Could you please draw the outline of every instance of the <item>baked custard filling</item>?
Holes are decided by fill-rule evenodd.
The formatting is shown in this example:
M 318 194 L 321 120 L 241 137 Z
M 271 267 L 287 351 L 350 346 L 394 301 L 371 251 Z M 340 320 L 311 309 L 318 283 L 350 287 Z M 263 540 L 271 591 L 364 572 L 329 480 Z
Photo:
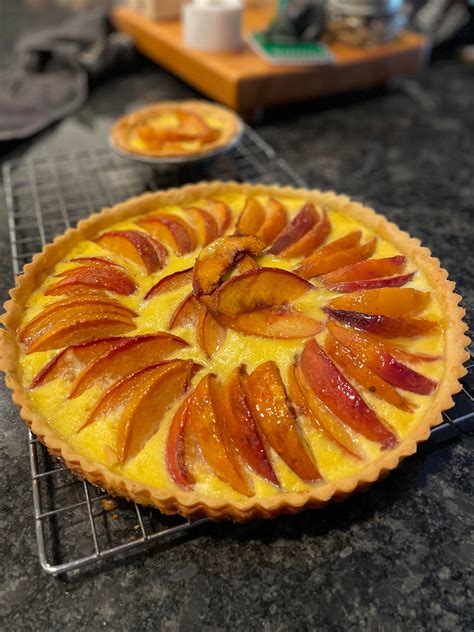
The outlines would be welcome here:
M 314 204 L 299 196 L 251 195 L 234 190 L 195 200 L 185 206 L 158 206 L 146 214 L 110 225 L 91 240 L 82 240 L 61 260 L 28 299 L 19 327 L 21 382 L 34 410 L 79 454 L 120 476 L 172 494 L 179 490 L 194 490 L 201 497 L 233 501 L 247 497 L 262 498 L 287 492 L 305 492 L 358 473 L 402 442 L 427 414 L 444 374 L 445 335 L 449 319 L 429 278 L 416 262 L 361 222 L 339 210 Z M 157 118 L 156 126 L 164 125 L 166 118 Z

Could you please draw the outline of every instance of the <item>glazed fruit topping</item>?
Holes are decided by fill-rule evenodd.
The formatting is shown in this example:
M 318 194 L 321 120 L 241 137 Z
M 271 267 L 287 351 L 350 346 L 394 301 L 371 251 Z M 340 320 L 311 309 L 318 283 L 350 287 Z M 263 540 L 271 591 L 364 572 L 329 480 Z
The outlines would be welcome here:
M 413 339 L 439 332 L 439 322 L 422 317 L 431 304 L 432 293 L 405 286 L 417 275 L 403 255 L 373 258 L 380 238 L 364 236 L 357 230 L 331 241 L 331 212 L 306 201 L 293 213 L 277 198 L 247 197 L 234 228 L 231 208 L 220 199 L 205 199 L 181 208 L 157 210 L 133 220 L 138 230 L 107 230 L 94 241 L 110 256 L 80 256 L 64 261 L 69 264 L 46 289 L 46 296 L 63 297 L 43 306 L 17 333 L 27 353 L 60 349 L 31 380 L 33 390 L 60 377 L 70 383 L 70 400 L 91 389 L 93 403 L 77 431 L 85 430 L 101 419 L 115 419 L 113 453 L 116 466 L 126 466 L 158 432 L 165 431 L 166 466 L 171 480 L 184 490 L 193 488 L 209 472 L 246 498 L 255 495 L 255 480 L 283 488 L 286 467 L 307 484 L 324 480 L 318 462 L 318 447 L 309 442 L 308 432 L 329 442 L 351 460 L 367 461 L 366 439 L 386 450 L 396 447 L 400 438 L 378 411 L 392 408 L 412 416 L 420 401 L 413 395 L 431 395 L 438 383 L 409 366 L 438 361 L 440 357 L 407 349 L 395 338 Z M 275 361 L 265 361 L 248 374 L 244 364 L 220 375 L 215 374 L 236 336 L 230 330 L 251 337 L 303 340 L 284 380 Z M 134 335 L 142 301 L 148 301 L 147 310 L 160 309 L 160 298 L 179 289 L 167 329 L 182 328 L 183 336 L 193 335 L 194 346 L 167 331 Z M 210 128 L 201 120 L 183 115 L 175 130 L 139 129 L 151 143 L 169 143 L 191 138 L 209 139 Z M 137 267 L 151 276 L 142 297 L 135 282 Z M 176 270 L 178 258 L 187 255 L 183 269 Z M 202 365 L 186 358 L 197 352 Z M 173 272 L 159 273 L 168 261 Z M 275 267 L 266 266 L 270 257 Z

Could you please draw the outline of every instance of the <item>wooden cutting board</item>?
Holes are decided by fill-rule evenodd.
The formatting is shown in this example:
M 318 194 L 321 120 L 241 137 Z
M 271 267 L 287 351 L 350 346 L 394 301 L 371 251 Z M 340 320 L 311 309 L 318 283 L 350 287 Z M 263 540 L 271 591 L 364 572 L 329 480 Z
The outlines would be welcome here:
M 296 66 L 273 66 L 259 57 L 246 44 L 240 52 L 224 53 L 208 53 L 188 48 L 183 41 L 180 21 L 154 21 L 128 8 L 120 7 L 113 10 L 113 19 L 117 28 L 131 35 L 140 51 L 209 97 L 234 109 L 244 116 L 250 115 L 254 110 L 267 106 L 321 97 L 349 91 L 369 88 L 387 82 L 394 77 L 419 72 L 425 65 L 429 48 L 427 40 L 419 34 L 405 32 L 392 42 L 367 49 L 351 47 L 338 43 L 331 47 L 334 57 L 334 63 L 308 67 Z M 244 33 L 265 29 L 272 14 L 266 9 L 247 9 L 244 13 Z

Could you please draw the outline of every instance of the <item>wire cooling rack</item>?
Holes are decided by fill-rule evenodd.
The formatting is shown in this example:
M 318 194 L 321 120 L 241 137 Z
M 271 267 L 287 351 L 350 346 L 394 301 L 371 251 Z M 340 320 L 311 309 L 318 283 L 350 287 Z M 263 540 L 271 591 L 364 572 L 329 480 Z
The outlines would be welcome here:
M 250 128 L 246 128 L 242 142 L 228 154 L 210 163 L 184 168 L 160 169 L 136 164 L 118 157 L 107 148 L 36 157 L 5 163 L 3 171 L 14 274 L 19 274 L 24 264 L 49 241 L 91 213 L 145 191 L 153 191 L 196 181 L 214 179 L 286 184 L 305 186 L 304 180 Z M 180 517 L 163 516 L 159 511 L 114 498 L 76 477 L 56 459 L 30 434 L 29 445 L 32 479 L 35 526 L 40 564 L 47 573 L 58 575 L 127 552 L 141 548 L 152 542 L 177 537 L 207 520 L 190 522 Z M 444 442 L 471 430 L 473 422 L 474 362 L 471 358 L 461 394 L 457 395 L 455 405 L 445 416 L 445 421 L 432 432 L 432 441 Z

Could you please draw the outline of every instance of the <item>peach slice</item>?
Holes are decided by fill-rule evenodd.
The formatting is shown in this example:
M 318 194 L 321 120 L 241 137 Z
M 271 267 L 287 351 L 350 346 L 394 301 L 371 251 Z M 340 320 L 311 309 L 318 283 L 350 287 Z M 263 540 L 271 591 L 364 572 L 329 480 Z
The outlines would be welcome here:
M 166 333 L 160 332 L 155 334 L 146 334 L 130 337 L 127 343 L 117 349 L 113 349 L 99 357 L 89 366 L 79 374 L 74 383 L 69 397 L 74 398 L 80 395 L 97 381 L 109 382 L 117 380 L 126 374 L 134 372 L 149 365 L 157 363 L 171 354 L 188 346 L 187 342 L 176 336 Z
M 302 374 L 308 384 L 319 398 L 337 417 L 351 428 L 368 439 L 378 443 L 385 449 L 394 447 L 397 443 L 397 438 L 394 433 L 385 426 L 377 416 L 373 410 L 369 408 L 356 389 L 348 382 L 344 376 L 314 340 L 310 340 L 306 343 L 299 362 Z
M 119 314 L 99 312 L 95 314 L 86 312 L 76 316 L 72 323 L 68 319 L 59 322 L 50 326 L 47 330 L 43 330 L 40 335 L 30 343 L 27 350 L 27 354 L 55 349 L 85 342 L 90 340 L 119 335 L 133 330 L 135 326 L 128 316 L 126 317 Z
M 349 296 L 341 296 L 331 300 L 328 306 L 337 310 L 356 311 L 360 311 L 367 314 L 380 314 L 393 317 L 406 316 L 410 316 L 421 312 L 427 307 L 431 296 L 430 292 L 424 292 L 410 288 L 383 288 L 357 292 Z
M 435 390 L 438 384 L 433 380 L 400 363 L 388 349 L 398 352 L 395 348 L 386 346 L 383 342 L 378 343 L 374 339 L 345 328 L 329 321 L 328 326 L 330 333 L 356 357 L 369 367 L 380 377 L 391 385 L 407 391 L 423 395 L 429 395 Z
M 194 266 L 193 279 L 193 292 L 197 295 L 212 293 L 220 284 L 223 276 L 238 260 L 246 255 L 257 256 L 261 254 L 265 246 L 264 242 L 252 236 L 229 236 L 216 239 L 213 243 L 203 249 L 200 253 Z
M 288 374 L 288 393 L 291 403 L 295 408 L 298 415 L 305 416 L 326 437 L 348 451 L 352 456 L 357 450 L 351 446 L 355 443 L 343 424 L 326 409 L 309 388 L 305 382 L 300 369 L 296 364 L 290 366 Z M 320 416 L 325 424 L 321 424 Z
M 110 251 L 120 255 L 140 266 L 144 266 L 148 274 L 152 273 L 161 268 L 166 262 L 167 256 L 167 252 L 163 245 L 144 232 L 131 230 L 113 230 L 102 234 L 94 241 L 100 246 Z
M 183 209 L 188 216 L 189 216 L 193 226 L 196 229 L 201 245 L 205 246 L 216 239 L 219 233 L 217 221 L 212 214 L 202 208 L 194 207 L 189 207 Z
M 262 309 L 251 312 L 229 316 L 214 312 L 215 317 L 221 325 L 235 330 L 248 335 L 252 335 L 269 338 L 282 339 L 298 339 L 311 337 L 322 331 L 325 323 L 316 321 L 289 307 L 280 307 Z
M 85 366 L 107 351 L 125 344 L 128 339 L 127 337 L 112 337 L 110 338 L 92 340 L 65 348 L 50 360 L 36 375 L 33 379 L 30 388 L 35 388 L 60 376 L 69 379 L 73 379 L 76 374 Z
M 377 239 L 373 238 L 372 240 L 364 244 L 345 250 L 341 250 L 327 254 L 329 252 L 323 248 L 306 258 L 297 269 L 296 273 L 306 279 L 322 275 L 332 271 L 369 258 L 375 251 Z M 329 244 L 326 248 L 333 245 Z
M 362 235 L 361 231 L 354 231 L 337 240 L 334 241 L 319 249 L 310 256 L 306 257 L 302 262 L 296 272 L 302 276 L 304 275 L 297 271 L 303 268 L 303 274 L 305 268 L 312 262 L 317 262 L 323 258 L 326 258 L 340 252 L 350 250 L 359 245 L 360 240 Z
M 256 198 L 251 197 L 247 199 L 246 203 L 237 221 L 235 233 L 238 235 L 251 235 L 256 236 L 261 227 L 262 227 L 265 220 L 265 211 L 263 207 Z
M 123 295 L 130 295 L 134 293 L 137 288 L 132 279 L 126 274 L 119 270 L 113 270 L 106 268 L 102 269 L 90 266 L 82 266 L 70 270 L 57 282 L 49 286 L 45 292 L 45 295 L 61 295 L 65 294 L 69 295 L 87 289 L 94 291 L 100 291 L 105 290 Z
M 242 459 L 249 465 L 252 470 L 272 484 L 279 485 L 278 480 L 271 464 L 266 454 L 265 449 L 250 410 L 241 381 L 246 379 L 242 367 L 236 367 L 221 390 L 216 411 L 224 420 L 227 431 Z
M 320 217 L 320 218 L 308 232 L 295 242 L 291 244 L 280 253 L 280 256 L 290 258 L 302 256 L 307 256 L 314 252 L 327 238 L 331 229 L 331 225 L 328 216 L 327 212 L 324 208 Z
M 199 382 L 190 399 L 189 406 L 189 416 L 188 427 L 200 449 L 204 459 L 216 475 L 235 490 L 246 496 L 253 495 L 253 491 L 246 479 L 234 448 L 229 439 L 223 425 L 223 420 L 215 413 L 214 402 L 220 397 L 215 375 L 208 374 Z
M 197 244 L 196 234 L 186 221 L 175 215 L 167 213 L 153 214 L 147 215 L 139 219 L 137 223 L 158 239 L 162 240 L 176 252 L 180 254 L 188 253 L 193 251 Z
M 356 344 L 355 336 L 357 336 L 357 340 L 363 342 L 364 345 L 371 346 L 386 352 L 400 360 L 410 362 L 415 364 L 423 362 L 431 362 L 439 360 L 441 356 L 432 355 L 418 352 L 416 353 L 411 352 L 399 346 L 395 346 L 386 340 L 365 332 L 351 330 L 338 324 L 334 321 L 329 320 L 327 324 L 328 329 L 334 337 L 347 346 L 342 339 L 343 336 L 346 341 L 351 341 Z
M 190 397 L 187 397 L 179 407 L 172 420 L 168 434 L 166 445 L 166 457 L 167 469 L 175 483 L 182 488 L 189 488 L 194 485 L 195 480 L 191 472 L 187 469 L 186 464 L 187 456 L 185 452 L 185 447 L 184 434 L 188 424 L 189 406 Z
M 208 201 L 206 205 L 206 210 L 213 216 L 217 223 L 218 227 L 218 231 L 219 235 L 223 235 L 230 225 L 232 221 L 232 214 L 231 210 L 227 204 L 220 200 L 213 199 Z
M 218 129 L 212 128 L 208 125 L 202 117 L 193 112 L 179 111 L 177 113 L 180 129 L 187 133 L 190 137 L 198 139 L 204 142 L 210 142 L 215 139 L 220 135 L 220 131 Z
M 314 286 L 307 281 L 288 271 L 277 268 L 264 267 L 253 270 L 232 278 L 223 283 L 212 297 L 212 309 L 222 315 L 233 316 L 262 309 L 286 305 L 303 296 L 309 291 L 314 290 Z
M 361 312 L 341 310 L 337 310 L 332 308 L 325 308 L 325 310 L 332 318 L 352 327 L 373 333 L 383 337 L 391 338 L 398 337 L 415 337 L 431 333 L 438 329 L 438 322 L 424 319 L 415 319 L 400 317 L 392 317 L 379 314 L 366 314 Z
M 401 255 L 391 257 L 360 261 L 356 263 L 322 275 L 319 280 L 325 285 L 330 286 L 343 282 L 373 279 L 378 279 L 384 277 L 388 277 L 402 272 L 406 265 L 406 257 Z
M 272 361 L 267 361 L 256 368 L 246 380 L 245 391 L 248 403 L 254 420 L 257 426 L 271 446 L 285 463 L 304 481 L 313 482 L 321 480 L 321 475 L 314 463 L 303 437 L 300 432 L 296 419 L 288 405 L 286 392 L 277 365 Z
M 301 239 L 319 220 L 319 216 L 313 204 L 307 201 L 293 219 L 276 238 L 269 250 L 270 254 L 280 255 L 292 245 Z
M 179 127 L 160 129 L 154 127 L 150 125 L 142 125 L 136 128 L 136 132 L 139 139 L 145 143 L 149 148 L 161 148 L 166 145 L 172 143 L 176 143 L 179 148 L 179 142 L 187 142 L 197 140 L 198 136 L 192 132 Z
M 381 278 L 356 281 L 342 282 L 327 287 L 333 291 L 337 292 L 346 293 L 355 292 L 361 290 L 373 290 L 381 288 L 397 288 L 406 284 L 412 280 L 416 273 L 414 270 L 413 272 L 402 275 Z
M 260 266 L 252 256 L 248 255 L 244 255 L 242 258 L 237 261 L 237 270 L 239 274 L 252 270 L 256 269 Z
M 41 312 L 20 329 L 18 336 L 20 342 L 27 344 L 39 335 L 40 330 L 50 327 L 53 321 L 59 319 L 64 315 L 76 312 L 81 309 L 83 310 L 112 312 L 133 318 L 137 316 L 137 313 L 114 300 L 100 297 L 78 297 L 74 296 L 56 302 L 46 306 Z
M 200 312 L 196 328 L 197 338 L 200 347 L 204 354 L 209 358 L 222 346 L 226 336 L 226 329 L 219 324 L 213 317 L 210 312 L 203 308 Z
M 295 366 L 295 378 L 306 402 L 308 419 L 315 425 L 321 427 L 328 438 L 351 456 L 364 461 L 364 454 L 357 440 L 352 436 L 351 432 L 341 420 L 331 412 L 331 410 L 322 403 L 305 379 L 300 366 Z
M 124 463 L 138 455 L 148 441 L 159 429 L 166 411 L 186 390 L 192 365 L 192 361 L 175 360 L 162 367 L 161 373 L 145 380 L 140 384 L 136 384 L 134 392 L 128 398 L 117 429 L 116 452 L 120 463 Z
M 203 308 L 194 295 L 190 293 L 181 301 L 175 310 L 171 318 L 169 328 L 171 330 L 177 327 L 188 325 L 195 325 L 198 321 L 199 316 Z
M 78 431 L 80 431 L 94 422 L 102 416 L 107 415 L 112 410 L 125 404 L 137 389 L 137 385 L 140 386 L 155 379 L 156 374 L 160 376 L 163 372 L 163 368 L 169 365 L 174 361 L 164 361 L 148 366 L 130 374 L 127 374 L 109 386 L 101 396 L 80 427 Z
M 281 203 L 271 197 L 266 206 L 266 214 L 265 219 L 259 228 L 256 234 L 258 238 L 262 239 L 266 245 L 270 245 L 283 230 L 286 226 L 288 221 L 286 208 Z
M 364 388 L 383 400 L 400 409 L 406 412 L 412 412 L 413 408 L 411 404 L 386 382 L 381 378 L 359 359 L 352 354 L 329 333 L 325 340 L 324 349 L 328 356 L 336 363 L 346 376 L 357 382 Z
M 188 268 L 183 270 L 177 271 L 162 278 L 154 285 L 150 289 L 147 293 L 144 298 L 146 300 L 150 299 L 158 295 L 173 291 L 191 283 L 193 274 L 193 268 Z
M 85 264 L 91 266 L 96 266 L 102 268 L 105 266 L 109 266 L 123 268 L 124 267 L 108 258 L 104 257 L 88 256 L 83 257 L 78 257 L 70 259 L 65 260 L 66 263 Z

